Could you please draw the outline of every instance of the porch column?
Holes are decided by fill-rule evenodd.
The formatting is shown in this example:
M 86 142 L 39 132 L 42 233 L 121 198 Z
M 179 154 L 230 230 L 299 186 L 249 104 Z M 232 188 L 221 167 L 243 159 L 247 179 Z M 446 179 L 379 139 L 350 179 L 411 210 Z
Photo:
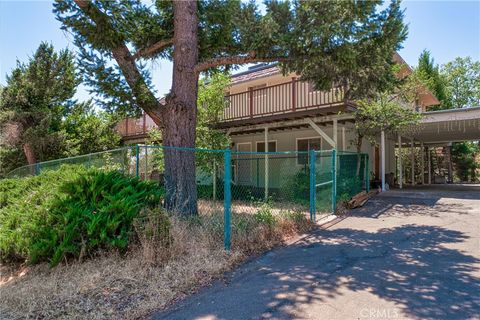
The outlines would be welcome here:
M 342 128 L 342 150 L 345 151 L 347 150 L 346 145 L 345 127 L 344 125 Z
M 415 165 L 414 160 L 415 162 L 414 147 L 414 140 L 412 137 L 411 142 L 411 174 L 412 178 L 411 185 L 414 186 L 415 184 Z
M 383 130 L 381 132 L 381 188 L 382 192 L 386 191 L 385 188 L 385 134 Z
M 265 178 L 264 189 L 265 201 L 269 200 L 268 199 L 268 195 L 269 175 L 269 167 L 268 154 L 269 150 L 268 145 L 268 127 L 265 127 L 264 133 L 265 147 L 265 160 L 264 158 L 265 164 L 265 175 L 264 180 Z
M 428 155 L 427 153 L 428 160 L 427 158 L 428 164 L 428 183 L 430 186 L 431 182 L 431 154 L 430 149 L 427 145 L 427 151 Z
M 398 135 L 398 146 L 399 153 L 398 151 L 399 157 L 398 156 L 399 162 L 399 172 L 398 176 L 399 182 L 399 188 L 402 189 L 403 187 L 403 178 L 402 159 L 402 142 L 401 135 Z
M 425 151 L 424 144 L 425 143 L 421 142 L 421 184 L 424 185 L 425 183 L 425 174 L 424 176 L 425 166 L 424 155 Z

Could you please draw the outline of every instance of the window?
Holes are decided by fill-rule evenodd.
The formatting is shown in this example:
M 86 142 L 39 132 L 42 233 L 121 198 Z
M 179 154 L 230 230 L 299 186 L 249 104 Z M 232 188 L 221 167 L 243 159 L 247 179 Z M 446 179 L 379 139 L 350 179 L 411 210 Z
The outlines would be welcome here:
M 276 152 L 276 141 L 269 141 L 268 144 L 268 152 Z M 265 143 L 263 142 L 257 142 L 256 148 L 257 152 L 265 152 Z
M 307 152 L 311 150 L 321 150 L 321 138 L 308 138 L 304 139 L 298 139 L 297 142 L 297 151 Z M 309 158 L 307 153 L 299 153 L 297 156 L 297 164 L 304 165 L 309 163 Z

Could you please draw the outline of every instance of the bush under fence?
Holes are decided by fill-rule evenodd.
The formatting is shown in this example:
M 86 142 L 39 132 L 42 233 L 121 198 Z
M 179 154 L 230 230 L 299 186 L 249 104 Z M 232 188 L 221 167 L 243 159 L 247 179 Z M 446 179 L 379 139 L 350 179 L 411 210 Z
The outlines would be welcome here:
M 346 200 L 363 190 L 369 187 L 368 155 L 330 150 L 302 152 L 237 152 L 229 150 L 213 150 L 186 148 L 179 148 L 145 145 L 136 145 L 87 155 L 44 162 L 18 168 L 8 174 L 8 177 L 23 177 L 40 173 L 49 170 L 57 170 L 64 164 L 71 164 L 108 170 L 114 170 L 144 180 L 156 181 L 159 185 L 163 185 L 165 163 L 164 159 L 167 152 L 174 152 L 177 157 L 194 156 L 196 165 L 197 205 L 200 215 L 224 215 L 223 227 L 225 246 L 228 250 L 231 243 L 231 224 L 238 222 L 231 220 L 231 215 L 259 215 L 258 219 L 269 219 L 273 216 L 285 214 L 303 214 L 315 221 L 319 216 L 334 213 L 338 201 Z

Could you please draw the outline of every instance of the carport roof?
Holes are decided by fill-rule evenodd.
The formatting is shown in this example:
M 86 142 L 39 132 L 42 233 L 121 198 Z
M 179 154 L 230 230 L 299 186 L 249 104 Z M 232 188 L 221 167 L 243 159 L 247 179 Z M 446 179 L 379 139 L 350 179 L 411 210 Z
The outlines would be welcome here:
M 425 112 L 421 123 L 415 131 L 413 135 L 416 140 L 426 143 L 444 143 L 460 141 L 475 141 L 480 140 L 480 107 L 473 107 L 469 108 L 446 110 Z

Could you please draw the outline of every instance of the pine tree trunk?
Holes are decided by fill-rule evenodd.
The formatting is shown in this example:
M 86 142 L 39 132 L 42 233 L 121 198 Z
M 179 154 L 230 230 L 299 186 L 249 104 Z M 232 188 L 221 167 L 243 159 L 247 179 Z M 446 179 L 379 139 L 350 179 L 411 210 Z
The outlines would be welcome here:
M 36 163 L 36 158 L 32 147 L 30 143 L 25 143 L 23 146 L 23 150 L 27 160 L 28 164 L 31 165 Z
M 167 147 L 195 148 L 196 102 L 198 87 L 198 76 L 194 70 L 198 58 L 197 37 L 197 2 L 191 1 L 174 1 L 174 38 L 172 91 L 167 99 L 162 119 L 163 125 L 163 144 Z M 195 168 L 195 152 L 168 148 L 164 150 L 165 160 L 165 181 L 166 193 L 165 206 L 167 210 L 172 211 L 183 216 L 197 215 L 197 198 Z

